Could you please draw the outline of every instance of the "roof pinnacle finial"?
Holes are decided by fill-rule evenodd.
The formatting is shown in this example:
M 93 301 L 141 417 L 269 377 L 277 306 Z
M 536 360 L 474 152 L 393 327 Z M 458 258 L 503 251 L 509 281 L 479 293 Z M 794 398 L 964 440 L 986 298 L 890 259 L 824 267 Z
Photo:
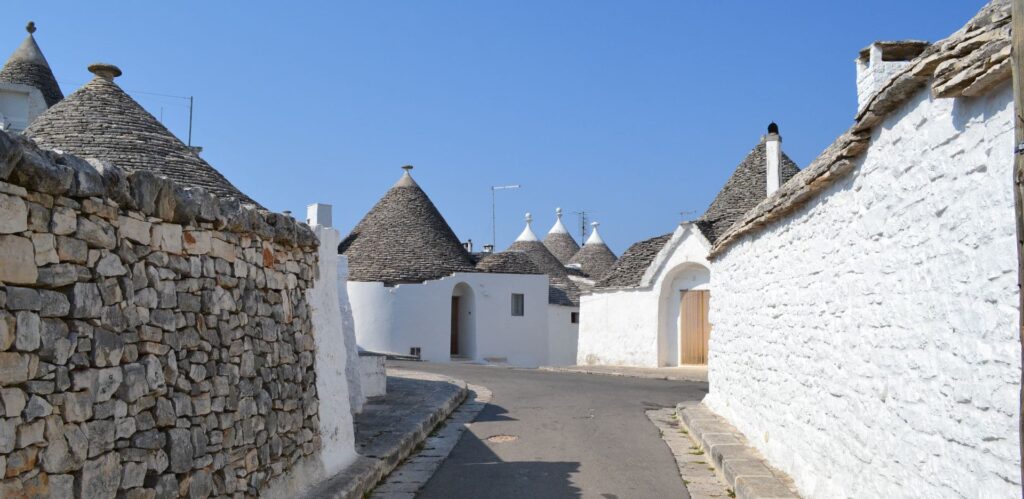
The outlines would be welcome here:
M 407 173 L 414 169 L 414 166 L 412 165 L 405 165 L 401 167 Z
M 562 210 L 559 206 L 557 209 L 556 207 L 556 217 L 560 220 L 562 216 Z
M 25 28 L 26 30 L 30 35 L 35 33 L 37 28 L 34 22 L 35 21 L 29 21 Z
M 779 127 L 773 120 L 768 126 L 768 133 L 771 134 L 779 134 Z
M 526 221 L 528 225 L 532 222 L 532 217 L 531 213 L 527 212 L 525 215 L 525 221 Z
M 88 66 L 88 70 L 95 75 L 109 81 L 113 81 L 113 79 L 122 75 L 122 71 L 116 66 L 112 64 L 102 63 L 95 63 Z

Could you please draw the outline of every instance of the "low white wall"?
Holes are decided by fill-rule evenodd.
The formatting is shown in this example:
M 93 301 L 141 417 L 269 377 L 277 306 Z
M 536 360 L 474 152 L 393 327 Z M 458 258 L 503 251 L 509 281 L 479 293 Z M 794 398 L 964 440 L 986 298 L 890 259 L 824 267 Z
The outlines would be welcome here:
M 1012 99 L 1008 84 L 984 98 L 933 100 L 926 88 L 875 129 L 870 148 L 851 174 L 781 222 L 741 239 L 713 262 L 708 406 L 732 421 L 773 464 L 791 475 L 805 497 L 1020 497 L 1018 398 L 1021 369 L 1018 324 L 1017 264 L 1011 179 L 1013 142 Z
M 710 263 L 705 259 L 711 245 L 693 224 L 685 223 L 679 226 L 645 273 L 638 288 L 626 289 L 599 290 L 581 297 L 581 317 L 577 363 L 581 365 L 619 365 L 645 367 L 678 366 L 678 324 L 680 289 L 708 289 Z
M 581 312 L 577 359 L 578 365 L 618 365 L 648 367 L 658 367 L 658 296 L 649 290 L 621 290 L 589 294 L 581 297 Z
M 364 395 L 367 397 L 377 397 L 386 395 L 386 364 L 384 355 L 361 355 L 358 357 L 359 367 L 359 376 Z
M 319 399 L 319 432 L 321 439 L 320 459 L 325 478 L 337 473 L 357 459 L 354 444 L 354 431 L 349 400 L 349 381 L 346 374 L 349 347 L 344 340 L 336 281 L 338 256 L 336 249 L 340 239 L 338 231 L 332 228 L 316 227 L 315 231 L 320 240 L 319 253 L 319 277 L 307 294 L 312 316 L 313 334 L 316 344 L 316 386 Z
M 545 275 L 533 275 L 473 273 L 458 273 L 442 279 L 418 284 L 405 284 L 389 287 L 373 282 L 349 282 L 348 287 L 358 345 L 367 351 L 409 354 L 411 347 L 420 347 L 423 360 L 438 362 L 450 362 L 451 298 L 456 285 L 464 282 L 473 293 L 472 327 L 475 333 L 473 360 L 482 361 L 486 358 L 505 358 L 509 364 L 521 366 L 539 366 L 547 363 L 547 311 L 548 281 Z M 524 293 L 525 315 L 517 318 L 511 315 L 511 293 Z
M 347 358 L 346 363 L 346 377 L 348 381 L 350 406 L 353 414 L 358 414 L 362 412 L 367 396 L 363 391 L 361 383 L 362 378 L 359 371 L 358 347 L 355 335 L 355 328 L 351 305 L 347 292 L 348 258 L 344 255 L 338 255 L 337 263 L 336 284 L 338 299 L 338 304 L 341 320 L 341 332 L 345 342 Z
M 548 355 L 547 364 L 554 366 L 576 365 L 579 330 L 579 324 L 571 321 L 573 313 L 579 313 L 580 308 L 576 307 L 548 304 Z

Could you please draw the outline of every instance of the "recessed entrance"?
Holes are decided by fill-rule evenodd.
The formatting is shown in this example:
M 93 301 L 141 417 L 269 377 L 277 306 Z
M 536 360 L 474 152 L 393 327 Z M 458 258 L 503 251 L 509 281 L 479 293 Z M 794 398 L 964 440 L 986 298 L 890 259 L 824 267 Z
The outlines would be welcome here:
M 454 295 L 451 299 L 451 331 L 450 354 L 457 357 L 460 353 L 459 348 L 459 319 L 460 297 Z
M 710 325 L 708 321 L 708 308 L 710 292 L 706 290 L 681 290 L 678 322 L 679 326 L 679 341 L 680 349 L 679 358 L 681 364 L 707 364 L 708 342 L 710 330 Z
M 454 287 L 451 298 L 450 356 L 461 358 L 475 358 L 475 335 L 474 298 L 472 288 L 463 282 Z

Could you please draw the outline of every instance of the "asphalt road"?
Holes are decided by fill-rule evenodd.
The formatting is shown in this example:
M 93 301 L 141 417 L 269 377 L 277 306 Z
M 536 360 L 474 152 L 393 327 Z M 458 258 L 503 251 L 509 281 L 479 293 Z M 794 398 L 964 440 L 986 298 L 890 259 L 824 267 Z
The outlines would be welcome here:
M 647 409 L 673 406 L 680 401 L 701 399 L 707 392 L 707 383 L 660 380 L 514 369 L 464 364 L 439 364 L 400 362 L 395 367 L 439 373 L 488 387 L 494 393 L 491 402 L 480 414 L 417 498 L 555 498 L 578 497 L 611 499 L 689 497 L 680 478 L 673 458 L 656 429 L 644 414 Z

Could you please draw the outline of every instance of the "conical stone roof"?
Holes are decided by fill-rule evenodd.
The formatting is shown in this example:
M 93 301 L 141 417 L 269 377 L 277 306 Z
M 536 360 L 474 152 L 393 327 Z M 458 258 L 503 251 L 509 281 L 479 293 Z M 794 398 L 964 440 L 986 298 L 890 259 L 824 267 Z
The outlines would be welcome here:
M 459 272 L 475 272 L 473 261 L 452 230 L 430 199 L 409 174 L 410 166 L 400 179 L 376 204 L 339 245 L 339 253 L 347 255 L 349 263 L 349 281 L 383 282 L 387 284 L 414 283 L 437 279 Z
M 572 258 L 569 263 L 572 264 L 579 264 L 583 273 L 591 279 L 598 280 L 604 277 L 611 269 L 615 265 L 617 258 L 600 236 L 597 229 L 599 223 L 595 222 L 592 224 L 593 229 L 585 244 Z
M 34 38 L 35 26 L 33 22 L 29 22 L 26 28 L 29 34 L 0 70 L 0 82 L 9 83 L 25 84 L 39 89 L 47 106 L 52 106 L 61 100 L 64 96 L 54 76 L 48 63 Z
M 569 233 L 567 229 L 561 220 L 562 212 L 561 208 L 556 208 L 556 221 L 546 236 L 543 242 L 545 246 L 563 265 L 568 264 L 573 256 L 579 251 L 580 247 L 576 241 Z
M 521 252 L 528 256 L 540 272 L 549 275 L 549 303 L 568 306 L 579 306 L 579 290 L 569 278 L 565 268 L 543 243 L 538 240 L 530 227 L 530 217 L 527 213 L 527 227 L 516 241 L 507 250 Z
M 494 273 L 517 274 L 543 274 L 526 254 L 518 251 L 506 251 L 502 252 L 489 254 L 480 259 L 476 266 L 477 269 L 483 272 Z
M 603 278 L 595 283 L 595 288 L 636 287 L 640 285 L 643 276 L 660 251 L 671 238 L 674 233 L 668 233 L 635 243 L 628 248 L 616 262 Z
M 767 197 L 766 144 L 762 141 L 740 162 L 731 176 L 704 213 L 695 222 L 707 239 L 712 243 L 734 223 L 750 210 Z M 797 165 L 783 152 L 780 164 L 780 186 L 799 172 Z
M 120 70 L 111 65 L 95 64 L 89 67 L 97 76 L 91 81 L 37 117 L 24 133 L 43 147 L 57 149 L 83 157 L 94 157 L 131 170 L 148 170 L 190 187 L 201 187 L 218 196 L 237 199 L 244 203 L 259 205 L 229 182 L 224 176 L 192 151 L 114 82 L 113 78 L 120 75 Z

